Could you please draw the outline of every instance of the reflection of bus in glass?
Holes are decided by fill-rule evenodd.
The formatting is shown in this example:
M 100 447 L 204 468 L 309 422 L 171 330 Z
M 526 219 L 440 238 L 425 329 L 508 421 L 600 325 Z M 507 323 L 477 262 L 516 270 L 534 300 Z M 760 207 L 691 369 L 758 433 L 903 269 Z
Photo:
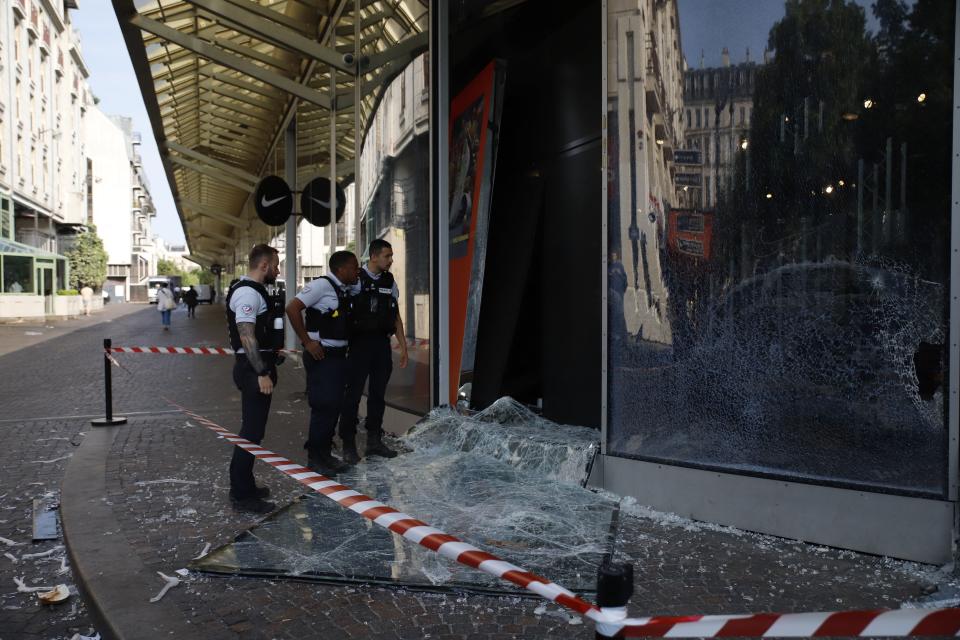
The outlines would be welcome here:
M 148 302 L 151 304 L 156 304 L 156 285 L 159 283 L 167 283 L 168 287 L 172 290 L 176 301 L 179 302 L 181 294 L 181 287 L 182 281 L 181 276 L 175 275 L 164 275 L 162 276 L 153 276 L 148 278 L 147 287 Z

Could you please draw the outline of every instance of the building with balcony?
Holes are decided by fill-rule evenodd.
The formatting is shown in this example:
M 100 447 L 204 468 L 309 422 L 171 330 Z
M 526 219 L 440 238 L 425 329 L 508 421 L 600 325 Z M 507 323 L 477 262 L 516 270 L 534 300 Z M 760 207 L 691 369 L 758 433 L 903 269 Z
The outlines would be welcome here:
M 74 1 L 54 2 L 47 0 L 16 0 L 0 4 L 0 238 L 5 256 L 0 262 L 0 318 L 52 314 L 57 291 L 68 287 L 66 262 L 62 255 L 86 221 L 82 127 L 91 98 L 87 82 L 89 74 L 82 57 L 79 37 L 70 25 L 70 10 L 78 8 Z
M 748 48 L 744 62 L 732 66 L 729 51 L 723 48 L 721 67 L 692 69 L 685 72 L 683 111 L 686 148 L 699 151 L 702 164 L 696 167 L 682 167 L 677 170 L 700 176 L 698 186 L 693 184 L 677 185 L 681 189 L 687 187 L 681 196 L 682 204 L 690 208 L 714 209 L 719 198 L 728 191 L 733 183 L 738 154 L 746 153 L 749 147 L 748 137 L 753 106 L 753 94 L 756 78 L 760 65 L 752 60 Z
M 607 44 L 607 155 L 608 167 L 607 200 L 610 221 L 608 236 L 610 259 L 622 263 L 628 284 L 623 296 L 623 321 L 628 332 L 662 344 L 669 344 L 672 339 L 665 280 L 665 253 L 668 210 L 677 205 L 674 183 L 674 152 L 683 140 L 685 123 L 683 119 L 683 77 L 685 65 L 682 53 L 677 2 L 615 0 L 608 3 Z

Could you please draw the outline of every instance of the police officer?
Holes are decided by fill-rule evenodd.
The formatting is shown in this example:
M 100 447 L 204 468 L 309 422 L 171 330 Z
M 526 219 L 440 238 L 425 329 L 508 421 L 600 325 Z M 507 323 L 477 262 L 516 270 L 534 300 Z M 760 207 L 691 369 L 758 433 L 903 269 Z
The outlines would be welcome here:
M 270 310 L 269 297 L 265 286 L 275 282 L 279 272 L 279 258 L 277 250 L 265 244 L 260 244 L 253 247 L 249 255 L 249 273 L 232 284 L 226 298 L 226 312 L 231 346 L 237 355 L 232 376 L 242 396 L 242 424 L 239 436 L 258 444 L 263 440 L 273 392 L 277 379 L 275 350 L 282 346 L 282 338 L 278 341 L 274 314 Z M 264 499 L 269 496 L 269 488 L 256 486 L 253 473 L 254 456 L 241 448 L 235 446 L 230 466 L 230 498 L 235 508 L 256 513 L 268 513 L 276 506 Z
M 334 475 L 348 468 L 347 464 L 331 454 L 332 441 L 341 407 L 346 379 L 346 363 L 350 317 L 350 287 L 356 283 L 359 264 L 356 256 L 350 251 L 337 251 L 329 257 L 329 274 L 307 284 L 286 307 L 286 312 L 292 326 L 304 347 L 303 362 L 306 370 L 308 399 L 311 410 L 308 439 L 304 446 L 308 453 L 308 467 L 325 475 Z M 306 323 L 301 314 L 306 309 Z
M 403 324 L 398 312 L 399 289 L 389 270 L 393 262 L 393 251 L 389 242 L 377 238 L 370 243 L 368 264 L 360 270 L 358 282 L 353 288 L 353 326 L 349 346 L 347 387 L 339 423 L 339 433 L 342 440 L 345 461 L 354 464 L 360 460 L 356 445 L 356 430 L 359 405 L 368 376 L 367 415 L 365 425 L 367 433 L 366 456 L 394 457 L 398 454 L 383 442 L 383 421 L 386 388 L 393 368 L 390 336 L 396 334 L 399 344 L 401 369 L 407 366 L 408 356 Z

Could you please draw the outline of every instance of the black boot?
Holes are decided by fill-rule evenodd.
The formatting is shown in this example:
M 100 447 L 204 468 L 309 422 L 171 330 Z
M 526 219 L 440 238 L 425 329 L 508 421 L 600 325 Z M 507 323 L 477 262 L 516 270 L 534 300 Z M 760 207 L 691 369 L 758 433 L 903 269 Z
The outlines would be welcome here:
M 393 458 L 397 456 L 397 452 L 388 447 L 382 440 L 383 431 L 368 432 L 366 451 L 366 457 L 377 456 L 387 458 Z
M 344 441 L 342 449 L 343 458 L 344 462 L 350 465 L 354 465 L 360 463 L 360 457 L 356 445 L 355 440 L 350 441 Z
M 309 452 L 308 457 L 308 468 L 318 473 L 329 476 L 338 474 L 349 469 L 350 466 L 331 454 L 328 446 L 327 448 Z

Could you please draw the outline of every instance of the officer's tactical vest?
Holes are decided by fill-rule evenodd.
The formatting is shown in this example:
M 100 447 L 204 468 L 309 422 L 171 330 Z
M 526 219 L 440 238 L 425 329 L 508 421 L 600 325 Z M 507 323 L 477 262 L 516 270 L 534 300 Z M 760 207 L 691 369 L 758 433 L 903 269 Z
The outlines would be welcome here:
M 360 269 L 360 293 L 354 297 L 353 306 L 353 334 L 384 334 L 391 335 L 395 333 L 395 325 L 398 314 L 397 300 L 393 297 L 394 276 L 389 272 L 382 272 L 379 279 L 372 278 L 365 269 Z
M 267 306 L 267 311 L 257 314 L 255 328 L 255 337 L 260 348 L 270 350 L 282 349 L 283 345 L 284 334 L 281 323 L 278 323 L 281 329 L 275 329 L 274 319 L 278 317 L 267 291 L 263 285 L 252 280 L 245 279 L 238 280 L 231 284 L 225 302 L 229 336 L 231 346 L 234 351 L 243 348 L 236 321 L 236 314 L 230 307 L 232 297 L 236 291 L 243 287 L 251 287 L 260 294 Z
M 351 311 L 351 299 L 332 279 L 326 276 L 321 277 L 328 281 L 333 288 L 338 300 L 338 305 L 337 309 L 322 312 L 312 307 L 306 308 L 306 327 L 309 332 L 317 332 L 321 339 L 334 340 L 345 340 L 349 339 Z

